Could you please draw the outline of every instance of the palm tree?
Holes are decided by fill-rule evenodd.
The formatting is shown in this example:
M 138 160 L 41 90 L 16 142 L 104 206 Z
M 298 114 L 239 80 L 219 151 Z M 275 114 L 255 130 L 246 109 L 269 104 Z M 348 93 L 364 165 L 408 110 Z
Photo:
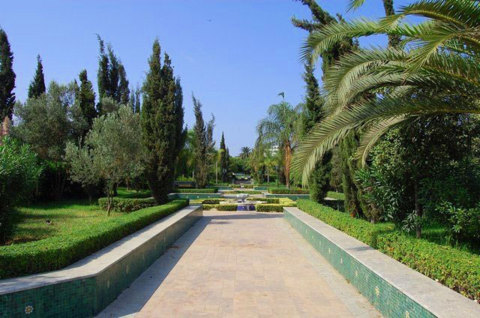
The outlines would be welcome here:
M 249 147 L 245 146 L 243 148 L 242 146 L 239 157 L 244 160 L 248 159 L 251 153 L 251 149 Z
M 293 171 L 301 177 L 304 184 L 308 183 L 308 178 L 316 163 L 326 151 L 334 146 L 353 129 L 362 129 L 363 133 L 357 155 L 361 163 L 365 163 L 369 150 L 384 133 L 394 126 L 404 124 L 420 116 L 450 113 L 480 113 L 480 5 L 477 1 L 465 0 L 422 0 L 402 8 L 396 13 L 378 21 L 360 20 L 326 25 L 322 30 L 311 32 L 304 49 L 304 56 L 314 61 L 325 51 L 337 43 L 346 39 L 377 34 L 395 35 L 402 38 L 401 46 L 384 49 L 366 49 L 353 52 L 344 57 L 326 72 L 324 84 L 326 95 L 326 118 L 314 127 L 309 135 L 300 143 L 292 165 Z M 419 16 L 426 19 L 417 25 L 401 23 L 406 16 Z
M 257 127 L 258 133 L 265 143 L 271 146 L 275 145 L 282 149 L 285 163 L 284 172 L 287 187 L 290 187 L 290 168 L 293 152 L 297 144 L 297 137 L 301 129 L 302 122 L 301 117 L 301 111 L 300 107 L 294 108 L 287 102 L 283 101 L 279 103 L 271 105 L 267 111 L 268 117 L 262 120 L 261 120 Z

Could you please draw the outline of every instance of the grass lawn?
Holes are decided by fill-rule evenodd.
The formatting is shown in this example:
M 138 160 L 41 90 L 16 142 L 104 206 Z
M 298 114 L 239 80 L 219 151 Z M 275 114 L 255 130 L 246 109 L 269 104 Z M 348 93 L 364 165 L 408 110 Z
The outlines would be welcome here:
M 38 240 L 53 236 L 62 235 L 67 235 L 78 230 L 78 228 L 103 222 L 110 218 L 114 218 L 125 213 L 118 213 L 112 212 L 109 218 L 107 212 L 100 209 L 100 207 L 96 204 L 89 205 L 88 200 L 77 200 L 73 201 L 64 201 L 36 204 L 26 207 L 17 208 L 16 221 L 16 226 L 10 243 L 20 243 Z
M 344 193 L 337 192 L 333 191 L 328 191 L 327 196 L 327 197 L 338 200 L 345 200 L 345 196 Z

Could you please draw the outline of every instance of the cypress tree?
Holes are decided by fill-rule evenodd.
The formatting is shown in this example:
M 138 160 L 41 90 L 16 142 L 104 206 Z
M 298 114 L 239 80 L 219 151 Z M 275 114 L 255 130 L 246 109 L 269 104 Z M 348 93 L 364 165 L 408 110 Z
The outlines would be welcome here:
M 37 98 L 41 96 L 41 95 L 45 93 L 46 89 L 44 77 L 42 61 L 40 55 L 38 55 L 37 58 L 37 66 L 35 75 L 29 87 L 28 94 L 28 98 Z
M 228 155 L 225 142 L 224 134 L 222 131 L 222 134 L 220 146 L 220 162 L 221 174 L 221 178 L 222 182 L 227 182 L 228 166 L 228 159 L 227 157 Z
M 160 55 L 161 51 L 159 42 L 156 40 L 153 45 L 153 51 L 149 61 L 149 71 L 145 82 L 143 86 L 143 104 L 141 114 L 141 120 L 143 135 L 143 141 L 146 147 L 147 151 L 146 177 L 155 200 L 160 204 L 167 202 L 168 198 L 168 193 L 172 189 L 174 176 L 174 166 L 178 153 L 176 132 L 178 123 L 175 94 L 177 89 L 176 83 L 173 74 L 170 58 L 165 53 L 164 64 L 162 68 L 161 63 L 161 59 Z
M 88 130 L 87 128 L 83 135 L 84 137 L 86 133 L 92 126 L 94 117 L 97 117 L 97 112 L 95 108 L 95 92 L 93 91 L 93 87 L 92 83 L 88 79 L 86 70 L 82 70 L 79 75 L 80 86 L 78 90 L 77 96 L 77 100 L 83 115 L 88 124 Z
M 99 43 L 99 49 L 100 53 L 99 58 L 99 67 L 97 75 L 99 98 L 98 110 L 100 114 L 104 111 L 102 105 L 102 100 L 107 97 L 120 104 L 128 105 L 130 99 L 129 96 L 130 95 L 129 84 L 124 66 L 115 54 L 111 45 L 108 45 L 106 53 L 104 42 L 98 34 L 97 36 Z
M 195 125 L 193 128 L 195 135 L 195 150 L 194 154 L 195 158 L 195 182 L 197 183 L 197 187 L 203 188 L 207 185 L 208 171 L 208 162 L 207 158 L 208 152 L 208 129 L 205 125 L 205 121 L 203 119 L 202 109 L 202 105 L 199 100 L 192 96 L 193 102 L 193 110 L 195 114 Z
M 176 130 L 175 134 L 176 140 L 175 145 L 176 143 L 176 153 L 179 154 L 184 147 L 187 136 L 187 130 L 184 126 L 184 119 L 183 96 L 183 92 L 179 77 L 175 81 L 175 110 Z
M 10 46 L 6 32 L 2 29 L 0 29 L 0 117 L 3 122 L 4 117 L 9 117 L 10 121 L 12 119 L 13 109 L 15 102 L 15 94 L 12 92 L 15 87 L 15 80 L 16 76 L 13 70 L 13 54 L 10 48 Z
M 141 90 L 137 87 L 138 88 L 133 88 L 129 91 L 131 91 L 129 104 L 132 109 L 133 113 L 140 113 L 141 105 Z

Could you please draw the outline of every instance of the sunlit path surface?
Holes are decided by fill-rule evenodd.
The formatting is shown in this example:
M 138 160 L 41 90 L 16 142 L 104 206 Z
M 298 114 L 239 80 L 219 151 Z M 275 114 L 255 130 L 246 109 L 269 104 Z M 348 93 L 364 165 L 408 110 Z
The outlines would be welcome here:
M 191 317 L 195 316 L 220 317 L 380 317 L 379 313 L 350 285 L 282 219 L 282 214 L 266 214 L 239 212 L 206 212 L 205 217 L 175 243 L 173 247 L 143 274 L 113 303 L 100 314 L 101 317 L 133 316 L 138 317 Z

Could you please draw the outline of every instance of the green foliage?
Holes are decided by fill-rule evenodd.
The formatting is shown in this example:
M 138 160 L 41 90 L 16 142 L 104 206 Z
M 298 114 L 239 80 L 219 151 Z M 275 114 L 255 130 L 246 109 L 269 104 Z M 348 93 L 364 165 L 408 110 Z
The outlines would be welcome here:
M 224 133 L 222 131 L 222 134 L 219 152 L 220 150 L 220 167 L 221 181 L 224 182 L 228 182 L 228 177 L 229 169 L 228 164 L 227 151 L 225 141 Z
M 122 198 L 148 198 L 152 196 L 150 190 L 127 190 L 126 188 L 122 187 L 118 187 L 117 190 L 117 197 Z
M 480 243 L 480 207 L 465 209 L 467 208 L 458 208 L 448 202 L 444 202 L 438 206 L 437 211 L 446 218 L 449 224 L 449 233 L 452 238 L 458 242 L 459 241 L 470 242 L 478 244 Z
M 182 92 L 179 82 L 175 81 L 169 56 L 165 54 L 163 67 L 161 66 L 160 47 L 158 40 L 153 43 L 152 55 L 149 60 L 149 71 L 143 87 L 143 103 L 141 117 L 143 141 L 147 151 L 146 177 L 153 196 L 160 204 L 168 201 L 168 194 L 173 187 L 176 161 L 183 144 L 183 121 Z
M 35 151 L 46 167 L 40 181 L 39 191 L 47 194 L 48 198 L 58 199 L 62 197 L 64 190 L 67 176 L 64 166 L 64 158 L 66 145 L 68 141 L 76 142 L 81 136 L 85 129 L 85 122 L 82 116 L 79 116 L 79 108 L 75 101 L 75 87 L 60 85 L 52 81 L 46 93 L 37 98 L 30 98 L 24 103 L 17 102 L 15 110 L 15 114 L 18 119 L 18 123 L 12 130 L 12 134 L 24 142 L 30 145 L 33 151 Z
M 42 61 L 40 55 L 38 55 L 37 58 L 37 67 L 35 75 L 29 87 L 28 92 L 28 98 L 37 98 L 46 92 L 46 89 L 44 77 Z
M 8 117 L 12 119 L 13 110 L 15 103 L 15 93 L 12 91 L 15 87 L 15 80 L 16 76 L 13 70 L 13 60 L 14 58 L 10 46 L 6 32 L 0 28 L 0 117 L 3 122 L 3 118 Z
M 84 146 L 76 146 L 70 142 L 67 147 L 66 159 L 70 164 L 72 177 L 86 187 L 95 185 L 101 178 L 105 184 L 107 197 L 111 200 L 114 193 L 114 187 L 124 180 L 134 178 L 142 173 L 144 168 L 144 152 L 141 143 L 141 128 L 138 114 L 133 114 L 131 109 L 127 106 L 121 106 L 118 112 L 110 113 L 95 119 L 93 125 L 92 130 L 88 133 Z M 110 213 L 110 208 L 106 210 Z
M 217 193 L 219 189 L 215 188 L 178 188 L 174 190 L 177 193 Z
M 377 249 L 377 239 L 382 233 L 389 232 L 394 230 L 394 225 L 391 223 L 386 223 L 372 224 L 364 220 L 353 218 L 347 213 L 340 212 L 333 209 L 309 200 L 298 200 L 297 203 L 298 208 L 307 213 L 342 231 L 371 246 Z
M 77 231 L 63 235 L 53 236 L 37 241 L 0 247 L 0 279 L 56 270 L 69 265 L 134 232 L 154 222 L 179 210 L 187 205 L 187 200 L 175 200 L 164 205 L 147 208 L 130 213 L 114 218 L 110 218 L 104 222 L 96 224 L 86 224 L 78 227 Z
M 93 124 L 93 120 L 97 115 L 97 111 L 95 107 L 95 94 L 92 83 L 88 79 L 86 70 L 82 70 L 79 75 L 80 86 L 76 98 L 78 104 L 81 110 L 82 114 L 86 121 L 88 125 L 83 134 L 82 137 L 84 137 Z
M 21 201 L 25 202 L 32 193 L 36 185 L 41 172 L 41 168 L 38 163 L 36 156 L 27 145 L 21 145 L 16 141 L 8 137 L 0 138 L 0 173 L 0 244 L 5 242 L 11 234 L 13 224 L 12 219 L 14 212 L 13 207 Z
M 129 103 L 129 96 L 130 92 L 128 87 L 129 83 L 126 77 L 125 68 L 113 51 L 111 45 L 108 45 L 106 51 L 104 42 L 98 34 L 97 36 L 99 43 L 99 49 L 100 53 L 99 58 L 99 67 L 97 77 L 98 82 L 99 102 L 98 108 L 100 115 L 109 112 L 104 107 L 104 98 L 112 98 L 116 103 L 126 105 Z
M 290 166 L 292 155 L 297 143 L 302 127 L 302 119 L 300 109 L 292 107 L 289 103 L 283 101 L 280 103 L 271 105 L 267 111 L 267 117 L 260 121 L 257 127 L 258 135 L 261 136 L 263 142 L 270 147 L 277 146 L 282 150 L 284 169 L 283 174 L 285 178 L 285 183 L 288 187 L 290 184 Z
M 470 298 L 479 299 L 480 295 L 480 256 L 450 247 L 437 244 L 403 234 L 395 228 L 392 223 L 383 223 L 373 224 L 364 220 L 353 218 L 346 214 L 308 200 L 300 200 L 296 203 L 300 209 L 313 216 L 380 251 L 419 272 L 453 289 Z
M 271 188 L 267 191 L 272 194 L 309 194 L 309 191 L 304 189 L 296 188 Z
M 345 200 L 345 195 L 343 193 L 331 191 L 329 191 L 328 190 L 327 197 L 332 198 L 338 200 Z
M 255 210 L 258 212 L 283 212 L 283 208 L 286 207 L 295 207 L 296 203 L 292 200 L 287 198 L 282 198 L 272 199 L 268 198 L 267 203 L 263 203 L 257 204 L 255 206 Z
M 202 204 L 202 208 L 205 210 L 216 209 L 219 211 L 237 211 L 238 205 L 236 204 Z
M 262 194 L 262 191 L 250 190 L 227 190 L 229 191 L 224 191 L 225 194 L 248 194 L 252 195 L 257 194 Z
M 115 212 L 130 212 L 149 207 L 157 205 L 156 201 L 152 198 L 124 198 L 114 197 L 110 203 L 111 204 L 110 209 Z M 98 201 L 99 206 L 104 210 L 107 211 L 109 207 L 109 198 L 99 198 Z
M 195 172 L 195 180 L 198 187 L 203 188 L 207 185 L 209 168 L 212 162 L 212 152 L 214 148 L 213 134 L 214 122 L 214 117 L 205 125 L 201 109 L 202 105 L 199 100 L 192 96 L 194 107 L 194 112 L 196 121 L 194 128 L 194 150 Z
M 218 199 L 205 199 L 207 200 L 202 200 L 202 202 L 200 203 L 205 204 L 219 204 L 220 202 L 220 200 Z

